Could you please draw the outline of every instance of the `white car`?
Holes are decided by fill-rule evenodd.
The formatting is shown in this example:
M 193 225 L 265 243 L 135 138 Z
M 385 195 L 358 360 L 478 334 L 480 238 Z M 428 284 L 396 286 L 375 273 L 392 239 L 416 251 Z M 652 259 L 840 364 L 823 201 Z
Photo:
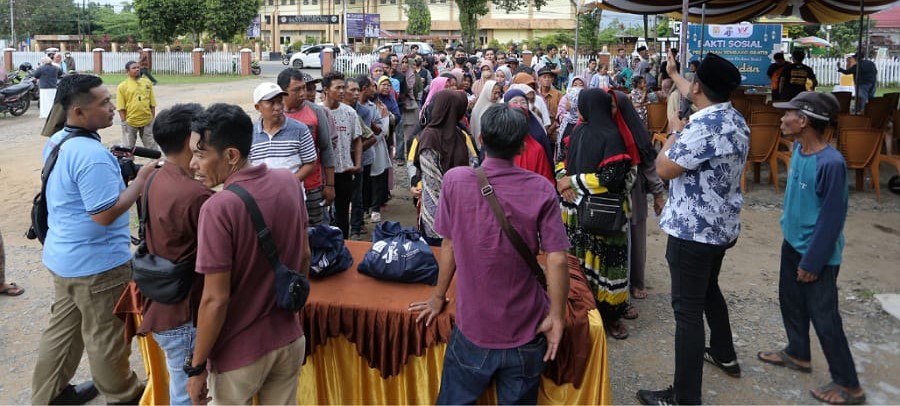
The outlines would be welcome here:
M 290 59 L 290 66 L 295 69 L 314 68 L 321 68 L 321 58 L 320 54 L 322 50 L 327 47 L 333 49 L 335 58 L 339 56 L 346 49 L 330 44 L 324 44 L 311 46 L 293 54 Z

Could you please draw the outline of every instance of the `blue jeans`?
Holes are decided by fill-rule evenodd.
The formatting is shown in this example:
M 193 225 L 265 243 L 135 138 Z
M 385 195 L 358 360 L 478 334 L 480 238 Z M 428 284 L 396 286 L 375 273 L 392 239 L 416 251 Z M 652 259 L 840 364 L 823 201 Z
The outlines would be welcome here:
M 779 303 L 788 340 L 788 345 L 784 352 L 797 359 L 810 362 L 811 357 L 809 332 L 810 322 L 814 326 L 829 367 L 832 380 L 839 385 L 855 389 L 860 386 L 848 342 L 843 329 L 841 316 L 838 310 L 838 303 L 836 281 L 840 266 L 825 266 L 815 282 L 803 283 L 797 281 L 797 270 L 802 257 L 788 242 L 784 241 L 782 246 L 781 267 L 779 286 Z
M 861 113 L 864 109 L 867 103 L 870 99 L 875 97 L 876 91 L 876 83 L 866 83 L 864 84 L 859 84 L 859 93 L 857 97 L 857 113 Z
M 674 380 L 675 400 L 680 404 L 700 404 L 705 344 L 704 314 L 710 331 L 709 348 L 716 359 L 728 362 L 736 359 L 727 305 L 718 283 L 721 267 L 726 251 L 734 245 L 737 241 L 724 245 L 714 245 L 691 241 L 668 236 L 666 258 L 670 268 L 672 305 L 676 322 L 675 341 L 675 375 Z
M 191 400 L 186 389 L 188 377 L 182 369 L 186 359 L 192 355 L 195 342 L 196 329 L 190 321 L 186 324 L 166 331 L 152 333 L 155 340 L 165 353 L 169 377 L 169 393 L 171 405 L 191 405 Z
M 520 347 L 507 349 L 488 349 L 479 347 L 467 339 L 458 329 L 454 328 L 445 355 L 439 394 L 436 403 L 440 405 L 447 404 L 474 404 L 493 380 L 496 382 L 498 404 L 536 404 L 540 382 L 540 376 L 545 366 L 543 359 L 547 346 L 546 339 L 542 334 L 537 336 L 530 342 Z

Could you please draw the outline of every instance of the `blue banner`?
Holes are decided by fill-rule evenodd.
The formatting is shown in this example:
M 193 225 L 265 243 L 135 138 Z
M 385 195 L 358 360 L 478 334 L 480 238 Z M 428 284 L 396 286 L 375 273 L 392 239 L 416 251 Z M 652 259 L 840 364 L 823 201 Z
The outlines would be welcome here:
M 772 83 L 766 74 L 769 65 L 774 62 L 772 58 L 775 53 L 780 51 L 782 28 L 781 24 L 759 24 L 707 25 L 689 24 L 688 36 L 689 60 L 698 60 L 701 54 L 712 52 L 728 60 L 738 68 L 742 77 L 742 85 L 764 86 Z

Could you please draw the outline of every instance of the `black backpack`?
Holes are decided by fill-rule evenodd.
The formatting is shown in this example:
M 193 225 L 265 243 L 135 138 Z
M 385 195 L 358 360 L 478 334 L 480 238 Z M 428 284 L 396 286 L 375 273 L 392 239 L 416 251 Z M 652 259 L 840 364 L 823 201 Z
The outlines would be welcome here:
M 31 225 L 29 229 L 26 233 L 26 238 L 33 240 L 37 238 L 42 245 L 49 230 L 47 201 L 45 197 L 48 179 L 56 163 L 61 146 L 70 139 L 77 137 L 86 137 L 93 138 L 93 135 L 77 128 L 74 131 L 60 141 L 53 149 L 49 155 L 42 170 L 41 179 L 42 183 L 41 190 L 33 199 L 33 206 L 31 212 Z

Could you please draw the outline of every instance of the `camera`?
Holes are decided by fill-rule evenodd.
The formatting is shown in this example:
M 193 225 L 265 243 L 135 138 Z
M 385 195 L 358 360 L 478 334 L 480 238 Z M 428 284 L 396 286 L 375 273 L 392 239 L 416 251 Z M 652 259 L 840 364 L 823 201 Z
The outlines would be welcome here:
M 119 145 L 113 145 L 109 150 L 116 158 L 119 164 L 124 181 L 126 185 L 135 178 L 137 174 L 143 165 L 134 163 L 134 157 L 140 157 L 152 159 L 160 159 L 162 155 L 160 151 L 154 149 L 142 147 L 130 147 Z

